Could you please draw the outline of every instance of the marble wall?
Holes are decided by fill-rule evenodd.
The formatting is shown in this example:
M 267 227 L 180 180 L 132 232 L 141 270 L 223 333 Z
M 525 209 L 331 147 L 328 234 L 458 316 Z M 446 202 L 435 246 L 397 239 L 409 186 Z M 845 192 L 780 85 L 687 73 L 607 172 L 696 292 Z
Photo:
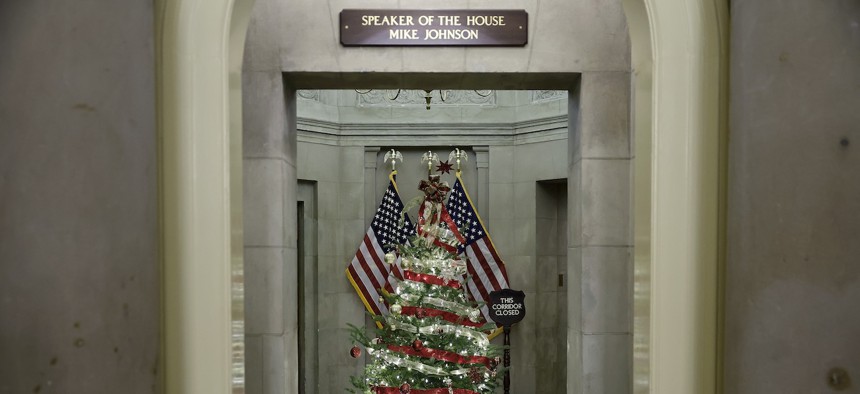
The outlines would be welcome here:
M 860 219 L 860 156 L 857 151 L 860 136 L 860 2 L 845 0 L 817 2 L 785 0 L 772 2 L 732 1 L 732 8 L 729 169 L 727 259 L 726 263 L 725 392 L 742 394 L 769 392 L 860 392 L 860 316 L 857 312 L 860 298 Z
M 297 286 L 284 287 L 284 283 L 295 283 L 297 272 L 296 132 L 295 125 L 296 109 L 294 92 L 284 89 L 280 73 L 244 72 L 243 77 L 245 99 L 243 103 L 243 180 L 244 184 L 243 213 L 245 248 L 244 252 L 245 342 L 245 383 L 247 393 L 273 393 L 294 392 L 298 388 L 297 341 L 298 335 Z
M 161 392 L 159 358 L 161 317 L 158 233 L 157 184 L 157 142 L 155 101 L 154 10 L 152 1 L 100 2 L 11 0 L 0 2 L 0 230 L 0 393 L 148 393 Z
M 624 72 L 583 73 L 579 90 L 571 93 L 570 106 L 569 170 L 568 190 L 570 231 L 568 242 L 568 276 L 571 284 L 568 290 L 568 344 L 570 353 L 581 354 L 581 358 L 569 358 L 567 391 L 577 393 L 626 393 L 632 390 L 632 312 L 633 284 L 632 247 L 632 158 L 630 124 L 631 75 Z
M 589 71 L 630 71 L 630 43 L 620 0 L 507 0 L 492 2 L 492 9 L 524 9 L 529 15 L 529 44 L 524 47 L 395 47 L 344 47 L 339 44 L 339 11 L 351 8 L 416 8 L 417 4 L 410 5 L 394 0 L 344 0 L 310 1 L 257 0 L 246 47 L 246 65 L 255 70 L 275 69 L 290 73 L 329 72 L 327 79 L 342 79 L 342 83 L 363 83 L 367 81 L 419 81 L 398 73 L 494 73 L 498 75 L 492 84 L 514 88 L 523 81 L 523 74 L 513 78 L 502 77 L 500 73 L 565 73 Z M 457 0 L 434 2 L 431 8 L 450 9 L 482 9 L 485 5 Z M 445 78 L 437 75 L 433 81 L 435 86 Z M 457 77 L 456 85 L 470 83 Z M 390 73 L 387 75 L 366 75 L 375 73 Z M 351 76 L 340 73 L 362 73 Z
M 544 381 L 554 375 L 546 373 L 554 369 L 552 353 L 542 351 L 553 346 L 566 350 L 566 338 L 551 328 L 558 318 L 565 320 L 564 316 L 552 316 L 547 309 L 557 309 L 557 294 L 552 294 L 557 287 L 558 267 L 552 267 L 547 257 L 551 252 L 541 247 L 553 248 L 536 240 L 539 235 L 548 235 L 545 228 L 537 228 L 546 219 L 537 213 L 551 209 L 538 204 L 538 181 L 567 179 L 567 147 L 565 135 L 558 139 L 505 146 L 490 146 L 490 171 L 489 178 L 490 206 L 487 224 L 499 251 L 504 257 L 512 286 L 526 293 L 527 318 L 516 325 L 511 334 L 512 358 L 512 392 L 538 392 L 538 388 L 552 383 L 561 384 L 558 380 L 554 382 Z M 541 340 L 536 340 L 538 334 L 552 334 Z M 566 359 L 569 353 L 565 351 L 558 356 Z M 557 374 L 556 378 L 563 380 L 564 374 Z

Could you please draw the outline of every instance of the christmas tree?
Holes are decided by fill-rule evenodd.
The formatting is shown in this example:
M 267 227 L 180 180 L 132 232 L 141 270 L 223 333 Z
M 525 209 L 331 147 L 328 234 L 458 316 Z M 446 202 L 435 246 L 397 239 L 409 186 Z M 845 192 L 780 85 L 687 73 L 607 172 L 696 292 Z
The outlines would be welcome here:
M 374 340 L 361 328 L 352 326 L 352 339 L 366 348 L 371 358 L 363 376 L 352 377 L 353 393 L 392 394 L 482 394 L 493 393 L 497 384 L 501 347 L 490 344 L 488 333 L 497 327 L 484 321 L 477 305 L 465 291 L 467 265 L 457 255 L 457 247 L 463 238 L 443 206 L 443 201 L 450 188 L 436 176 L 431 176 L 418 187 L 425 193 L 420 202 L 416 235 L 405 244 L 396 245 L 396 253 L 386 254 L 385 259 L 390 265 L 400 256 L 400 269 L 393 270 L 402 276 L 393 293 L 383 293 L 391 314 L 373 317 L 379 324 Z M 362 351 L 356 345 L 351 351 L 352 357 L 358 357 Z

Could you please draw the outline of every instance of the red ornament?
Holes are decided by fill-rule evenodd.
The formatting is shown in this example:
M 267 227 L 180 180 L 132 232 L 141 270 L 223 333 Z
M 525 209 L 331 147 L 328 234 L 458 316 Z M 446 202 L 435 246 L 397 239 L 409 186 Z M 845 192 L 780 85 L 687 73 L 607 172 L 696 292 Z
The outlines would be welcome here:
M 400 387 L 399 389 L 401 394 L 409 394 L 411 391 L 411 386 L 407 383 L 403 383 Z
M 423 342 L 418 339 L 417 339 L 413 341 L 412 346 L 415 350 L 421 350 L 423 347 Z
M 361 349 L 357 346 L 355 346 L 351 348 L 350 353 L 351 357 L 356 358 L 360 357 L 361 353 Z

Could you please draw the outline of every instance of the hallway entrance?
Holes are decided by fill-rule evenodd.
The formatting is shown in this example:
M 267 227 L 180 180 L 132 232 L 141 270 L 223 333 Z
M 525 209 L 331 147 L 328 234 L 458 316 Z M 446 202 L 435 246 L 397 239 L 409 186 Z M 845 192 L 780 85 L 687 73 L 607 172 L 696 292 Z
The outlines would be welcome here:
M 166 369 L 184 371 L 183 375 L 167 374 L 167 390 L 198 387 L 205 392 L 221 392 L 220 383 L 190 378 L 225 365 L 224 355 L 206 352 L 201 344 L 229 337 L 227 321 L 243 322 L 243 311 L 224 307 L 224 285 L 232 282 L 203 281 L 212 263 L 227 262 L 224 267 L 242 267 L 242 231 L 222 231 L 242 221 L 242 196 L 242 158 L 258 153 L 297 152 L 289 136 L 298 132 L 289 121 L 295 118 L 295 88 L 325 88 L 324 81 L 335 81 L 329 88 L 412 87 L 432 81 L 439 87 L 470 89 L 470 83 L 516 89 L 578 89 L 582 100 L 575 127 L 584 130 L 623 130 L 628 137 L 634 122 L 637 138 L 626 146 L 648 165 L 637 166 L 636 223 L 646 224 L 644 231 L 635 230 L 637 244 L 645 242 L 644 259 L 662 255 L 658 265 L 644 267 L 655 281 L 672 277 L 682 280 L 661 280 L 648 309 L 670 319 L 647 320 L 645 343 L 658 345 L 644 360 L 644 382 L 660 386 L 662 392 L 701 392 L 713 382 L 713 363 L 712 330 L 693 330 L 689 327 L 713 327 L 713 272 L 710 230 L 716 222 L 716 200 L 695 198 L 716 187 L 718 133 L 703 120 L 717 113 L 706 105 L 719 88 L 702 82 L 705 76 L 719 74 L 719 69 L 700 68 L 699 61 L 678 54 L 712 54 L 714 49 L 669 23 L 651 33 L 645 5 L 627 1 L 579 24 L 546 23 L 532 35 L 534 45 L 525 51 L 469 50 L 437 48 L 432 56 L 413 56 L 420 52 L 404 49 L 379 51 L 339 50 L 326 35 L 302 35 L 299 30 L 311 25 L 330 32 L 331 13 L 323 7 L 259 1 L 253 13 L 249 2 L 207 8 L 207 14 L 193 20 L 209 21 L 198 30 L 183 30 L 183 18 L 173 18 L 194 7 L 170 7 L 165 11 L 164 72 L 161 82 L 163 103 L 164 200 Z M 618 152 L 602 150 L 600 140 L 568 139 L 580 159 L 567 162 L 570 183 L 578 173 L 582 184 L 614 191 L 614 185 L 596 182 L 593 170 L 618 174 L 624 167 L 599 161 Z M 691 11 L 685 6 L 652 7 L 648 10 L 666 17 L 662 21 L 695 21 L 695 26 L 719 26 L 712 12 Z M 655 42 L 654 59 L 668 59 L 654 70 L 658 76 L 668 66 L 686 75 L 682 83 L 653 79 L 655 104 L 670 98 L 688 103 L 679 113 L 675 105 L 651 106 L 651 37 Z M 617 128 L 617 109 L 607 113 L 583 109 L 601 103 L 623 103 L 627 127 Z M 201 57 L 171 57 L 169 49 L 182 42 L 202 51 Z M 202 132 L 201 126 L 208 124 L 225 138 L 194 138 L 190 145 L 183 138 Z M 598 226 L 582 240 L 612 239 L 613 227 Z M 569 4 L 571 14 L 588 15 L 593 6 L 586 1 Z M 216 65 L 210 75 L 194 59 L 231 58 Z M 283 171 L 288 177 L 296 175 L 296 155 L 285 155 Z M 603 94 L 605 83 L 627 84 L 621 96 Z M 529 7 L 530 15 L 541 20 L 549 8 L 558 16 L 559 7 Z M 300 15 L 304 22 L 260 24 L 261 20 L 275 21 L 286 15 Z M 210 117 L 223 112 L 202 110 L 217 105 L 230 106 L 229 117 Z M 189 308 L 201 299 L 221 299 L 209 308 Z M 283 42 L 278 37 L 304 41 L 299 46 L 278 48 Z M 225 243 L 230 246 L 199 251 L 193 245 Z M 583 76 L 577 86 L 565 85 L 566 75 Z M 601 31 L 623 28 L 626 14 L 631 34 Z M 208 335 L 189 337 L 185 333 L 200 333 L 208 315 Z M 186 211 L 188 203 L 203 195 L 209 199 Z M 254 18 L 246 46 L 242 44 L 248 21 Z M 652 122 L 655 148 L 662 156 L 651 158 Z M 241 142 L 241 129 L 258 139 Z M 202 212 L 211 212 L 207 220 L 194 221 Z M 587 38 L 591 43 L 571 42 L 572 37 Z M 186 112 L 179 112 L 177 103 L 187 103 Z M 218 29 L 233 31 L 237 34 L 217 34 Z M 184 317 L 182 310 L 199 312 Z M 703 29 L 708 36 L 719 29 Z M 293 215 L 283 215 L 285 221 L 295 220 Z M 562 41 L 571 44 L 562 53 Z M 270 92 L 258 98 L 252 92 Z M 363 73 L 358 70 L 375 70 L 379 73 Z M 639 178 L 639 167 L 648 169 Z M 188 84 L 185 91 L 176 81 Z M 673 211 L 674 220 L 663 213 Z M 293 199 L 283 206 L 296 206 Z M 286 238 L 285 247 L 295 243 Z M 674 341 L 657 341 L 672 336 Z
M 265 307 L 247 306 L 260 315 L 246 314 L 246 322 L 295 313 L 295 299 L 305 300 L 299 308 L 299 321 L 312 310 L 319 319 L 285 329 L 284 339 L 292 329 L 308 335 L 298 342 L 296 354 L 288 342 L 283 354 L 287 365 L 297 362 L 303 369 L 298 384 L 307 392 L 336 392 L 348 386 L 349 376 L 359 374 L 365 361 L 342 356 L 351 345 L 343 329 L 349 324 L 373 326 L 343 272 L 353 256 L 388 183 L 390 167 L 382 158 L 392 148 L 402 153 L 397 178 L 402 199 L 407 202 L 417 195 L 417 182 L 428 174 L 420 158 L 428 149 L 438 154 L 440 162 L 448 160 L 448 152 L 457 147 L 467 151 L 462 178 L 494 240 L 512 278 L 512 286 L 527 292 L 530 318 L 518 325 L 513 335 L 515 389 L 523 392 L 545 387 L 566 387 L 566 359 L 582 355 L 563 351 L 569 334 L 582 335 L 580 329 L 568 326 L 566 300 L 559 298 L 558 288 L 563 288 L 568 271 L 581 272 L 580 260 L 567 262 L 568 248 L 580 251 L 582 246 L 567 243 L 567 210 L 558 208 L 559 185 L 563 185 L 565 207 L 567 194 L 569 105 L 567 90 L 534 90 L 446 91 L 447 102 L 434 101 L 429 112 L 420 93 L 405 100 L 391 100 L 397 93 L 380 91 L 380 95 L 366 100 L 356 90 L 300 90 L 296 92 L 298 201 L 307 208 L 302 185 L 314 184 L 318 217 L 313 221 L 318 242 L 313 251 L 297 252 L 300 270 L 296 277 L 286 276 L 283 285 L 284 302 Z M 593 271 L 592 280 L 603 280 L 622 293 L 615 305 L 603 304 L 619 310 L 615 315 L 628 316 L 630 307 L 629 253 L 602 263 L 619 265 L 610 278 Z M 246 217 L 268 217 L 265 223 L 246 222 L 246 233 L 258 234 L 260 226 L 268 226 L 272 217 L 255 213 L 270 205 L 265 200 L 281 200 L 284 196 L 260 197 L 283 189 L 266 184 L 246 183 Z M 245 377 L 257 380 L 249 387 L 273 387 L 291 372 L 273 373 L 271 368 L 255 364 Z M 279 277 L 259 271 L 262 267 L 274 265 L 256 260 L 246 262 L 246 271 L 257 277 Z M 622 348 L 614 356 L 622 373 L 626 373 L 631 355 Z M 246 296 L 260 301 L 272 288 L 246 287 Z M 277 157 L 272 157 L 270 166 L 262 166 L 263 157 L 248 159 L 253 169 L 277 168 Z M 246 330 L 246 338 L 264 337 L 278 332 Z M 621 320 L 613 335 L 626 331 L 630 343 L 629 320 Z M 246 171 L 246 178 L 280 180 L 275 176 Z M 581 282 L 577 274 L 568 285 L 580 292 Z M 312 255 L 318 265 L 301 265 Z M 442 173 L 441 177 L 451 185 L 454 176 Z M 301 349 L 319 345 L 314 355 Z M 298 277 L 299 297 L 291 296 Z M 316 292 L 301 283 L 318 283 Z M 592 331 L 588 339 L 600 337 L 601 331 Z M 584 306 L 589 310 L 599 305 L 588 301 Z M 318 379 L 319 371 L 326 371 L 327 379 Z M 581 314 L 580 305 L 571 309 Z M 299 249 L 308 243 L 299 240 Z

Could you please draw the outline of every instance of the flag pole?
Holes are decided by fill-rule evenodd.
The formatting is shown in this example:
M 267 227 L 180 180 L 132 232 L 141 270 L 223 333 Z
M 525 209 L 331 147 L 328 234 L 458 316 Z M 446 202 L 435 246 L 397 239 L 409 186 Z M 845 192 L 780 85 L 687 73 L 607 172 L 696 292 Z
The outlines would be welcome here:
M 503 360 L 505 369 L 505 374 L 503 382 L 504 388 L 504 394 L 510 394 L 510 381 L 511 377 L 510 370 L 510 338 L 509 338 L 511 327 L 510 325 L 503 326 L 504 334 L 504 356 Z

